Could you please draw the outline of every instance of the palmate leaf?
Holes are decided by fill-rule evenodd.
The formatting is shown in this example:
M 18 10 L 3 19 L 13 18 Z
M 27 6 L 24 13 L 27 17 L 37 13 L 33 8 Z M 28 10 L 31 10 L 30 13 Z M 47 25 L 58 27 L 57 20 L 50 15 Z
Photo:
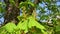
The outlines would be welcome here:
M 6 31 L 10 32 L 14 32 L 15 28 L 16 30 L 16 25 L 14 23 L 10 22 L 11 23 L 6 24 L 4 27 Z
M 29 28 L 33 27 L 31 26 L 36 26 L 36 27 L 41 29 L 45 29 L 45 27 L 36 21 L 33 17 L 29 17 Z
M 32 16 L 30 17 L 29 18 L 29 26 L 28 24 L 29 28 L 33 28 L 31 27 L 35 26 L 40 29 L 41 29 L 42 32 L 46 34 L 48 33 L 43 30 L 46 30 L 46 28 L 35 20 Z
M 29 28 L 30 28 L 34 26 L 35 26 L 34 21 L 35 20 L 30 17 L 29 20 L 29 26 L 28 24 Z
M 23 29 L 26 34 L 28 32 L 28 28 L 31 28 L 35 26 L 40 29 L 43 33 L 47 33 L 43 30 L 45 30 L 45 27 L 39 23 L 31 16 L 32 17 L 30 17 L 27 19 L 23 21 L 20 21 L 17 26 L 13 23 L 11 22 L 10 22 L 3 27 L 4 29 L 5 30 L 11 33 L 15 31 L 16 30 L 20 30 L 17 32 L 15 33 L 20 33 L 21 29 L 22 31 Z
M 28 21 L 26 20 L 22 22 L 18 22 L 20 23 L 16 26 L 21 30 L 24 30 L 25 33 L 29 32 L 28 31 Z
M 22 29 L 22 24 L 24 24 L 20 21 L 17 26 L 18 29 Z

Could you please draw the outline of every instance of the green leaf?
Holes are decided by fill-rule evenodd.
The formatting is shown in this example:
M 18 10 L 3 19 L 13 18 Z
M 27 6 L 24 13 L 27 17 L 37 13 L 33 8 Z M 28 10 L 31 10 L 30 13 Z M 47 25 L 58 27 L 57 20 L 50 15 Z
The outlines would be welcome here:
M 31 17 L 29 17 L 29 26 L 28 24 L 29 28 L 30 28 L 34 26 L 36 25 L 33 23 L 35 23 L 33 18 Z
M 41 30 L 43 34 L 48 34 L 46 31 L 42 30 Z
M 3 30 L 4 31 L 5 28 L 3 27 L 0 28 L 0 32 L 1 34 Z
M 23 8 L 21 7 L 26 6 L 26 2 L 22 2 L 19 4 L 19 8 Z
M 7 31 L 9 32 L 13 32 L 16 27 L 16 25 L 14 23 L 10 22 L 4 26 Z
M 17 34 L 21 34 L 21 32 L 19 31 L 14 32 Z
M 40 29 L 41 29 L 42 32 L 47 34 L 47 32 L 43 31 L 47 29 L 46 28 L 35 20 L 33 17 L 29 17 L 28 20 L 29 18 L 29 26 L 28 24 L 29 28 L 31 28 L 35 26 Z
M 23 7 L 24 5 L 27 9 L 28 4 L 29 6 L 30 4 L 33 8 L 35 6 L 34 3 L 30 2 L 22 2 L 19 4 L 19 8 Z
M 30 27 L 35 26 L 40 29 L 45 29 L 45 27 L 36 21 L 33 17 L 29 17 L 29 28 L 32 28 Z
M 31 2 L 29 2 L 27 3 L 34 7 L 35 5 Z
M 28 31 L 28 24 L 26 19 L 25 21 L 21 22 L 18 22 L 20 23 L 16 26 L 21 30 L 24 30 L 25 33 L 29 32 Z
M 0 32 L 0 34 L 7 34 L 7 31 L 3 30 L 4 31 Z

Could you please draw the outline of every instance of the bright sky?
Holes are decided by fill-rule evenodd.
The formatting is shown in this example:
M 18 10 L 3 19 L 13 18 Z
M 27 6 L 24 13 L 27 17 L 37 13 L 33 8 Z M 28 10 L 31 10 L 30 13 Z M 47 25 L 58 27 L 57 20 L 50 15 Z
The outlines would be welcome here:
M 60 5 L 60 2 L 57 2 L 57 5 Z

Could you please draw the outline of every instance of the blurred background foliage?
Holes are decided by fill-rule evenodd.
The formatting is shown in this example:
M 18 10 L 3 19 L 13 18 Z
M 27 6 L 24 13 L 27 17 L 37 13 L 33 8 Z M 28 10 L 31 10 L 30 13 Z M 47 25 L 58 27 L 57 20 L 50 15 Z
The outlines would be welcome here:
M 58 5 L 57 6 L 57 2 L 59 2 L 60 2 L 60 0 L 0 0 L 0 17 L 1 21 L 0 19 L 0 34 L 60 34 L 60 5 Z M 1 19 L 2 18 L 3 16 L 3 19 Z M 58 3 L 59 4 L 60 4 L 60 3 Z M 3 22 L 2 23 L 2 21 L 3 21 Z

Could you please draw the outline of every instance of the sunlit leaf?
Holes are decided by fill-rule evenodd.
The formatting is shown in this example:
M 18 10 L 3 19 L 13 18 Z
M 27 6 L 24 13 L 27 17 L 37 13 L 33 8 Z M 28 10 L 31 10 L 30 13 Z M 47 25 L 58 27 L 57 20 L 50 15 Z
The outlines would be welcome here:
M 13 23 L 11 22 L 9 23 L 4 26 L 7 31 L 9 32 L 13 32 L 16 27 L 17 26 Z
M 47 32 L 43 31 L 47 29 L 46 28 L 35 20 L 33 17 L 29 17 L 29 28 L 31 28 L 35 26 L 40 29 L 41 29 L 42 32 L 47 34 Z
M 19 29 L 24 30 L 25 33 L 28 32 L 28 23 L 26 19 L 25 21 L 21 22 L 19 22 L 19 24 L 17 26 Z
M 45 29 L 45 27 L 36 21 L 33 17 L 29 17 L 29 27 L 32 28 L 30 27 L 35 26 L 40 29 Z

